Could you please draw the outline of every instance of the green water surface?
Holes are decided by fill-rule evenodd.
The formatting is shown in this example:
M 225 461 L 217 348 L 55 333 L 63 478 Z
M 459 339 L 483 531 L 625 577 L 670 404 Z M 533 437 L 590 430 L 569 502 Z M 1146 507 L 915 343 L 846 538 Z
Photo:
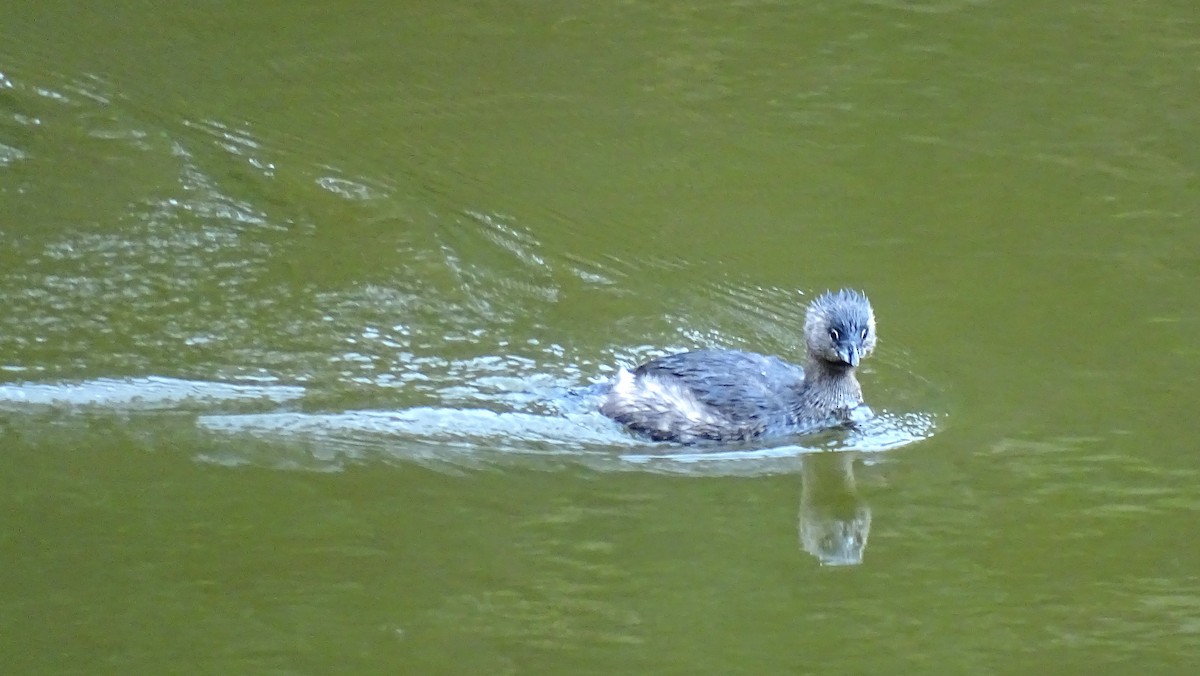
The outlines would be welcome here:
M 0 28 L 0 673 L 816 674 L 1192 674 L 1200 660 L 1200 461 L 1195 442 L 1200 316 L 1200 17 L 1192 2 L 931 2 L 161 3 L 116 0 L 104 3 L 10 2 Z M 904 429 L 866 445 L 827 438 L 741 461 L 696 457 L 684 462 L 584 412 L 564 415 L 563 394 L 663 350 L 727 346 L 800 358 L 803 305 L 813 292 L 850 285 L 868 291 L 879 319 L 880 347 L 861 373 L 868 403 Z M 864 548 L 848 560 L 823 559 L 813 527 L 852 522 Z

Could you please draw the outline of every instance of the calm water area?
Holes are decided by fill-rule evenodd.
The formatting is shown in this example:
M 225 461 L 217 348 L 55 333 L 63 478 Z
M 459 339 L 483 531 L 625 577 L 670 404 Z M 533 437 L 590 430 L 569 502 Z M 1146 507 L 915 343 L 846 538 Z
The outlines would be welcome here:
M 0 20 L 0 674 L 232 674 L 1191 674 L 1200 669 L 1200 459 L 1196 441 L 1200 348 L 1200 9 L 1193 1 L 1005 2 L 996 1 L 271 3 L 15 2 Z M 859 375 L 875 418 L 855 429 L 723 447 L 652 444 L 599 415 L 583 391 L 641 360 L 675 350 L 726 346 L 802 360 L 804 307 L 816 292 L 846 286 L 866 290 L 878 315 L 879 347 Z

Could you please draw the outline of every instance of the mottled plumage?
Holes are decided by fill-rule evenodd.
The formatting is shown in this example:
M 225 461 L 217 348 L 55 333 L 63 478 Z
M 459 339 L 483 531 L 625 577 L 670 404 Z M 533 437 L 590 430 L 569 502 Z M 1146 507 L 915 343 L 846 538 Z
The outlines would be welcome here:
M 744 440 L 766 435 L 795 434 L 846 421 L 850 410 L 862 403 L 861 389 L 854 375 L 855 366 L 873 350 L 876 341 L 874 313 L 865 295 L 855 291 L 843 290 L 820 295 L 809 305 L 804 326 L 807 360 L 803 368 L 772 356 L 729 350 L 707 350 L 674 354 L 646 362 L 631 371 L 621 370 L 599 409 L 604 414 L 653 439 L 690 443 L 702 440 Z

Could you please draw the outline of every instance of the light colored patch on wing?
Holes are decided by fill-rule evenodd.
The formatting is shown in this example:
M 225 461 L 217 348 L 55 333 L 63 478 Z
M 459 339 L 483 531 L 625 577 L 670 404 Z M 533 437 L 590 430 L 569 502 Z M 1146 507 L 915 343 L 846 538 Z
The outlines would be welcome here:
M 716 426 L 726 422 L 722 416 L 707 405 L 698 400 L 693 392 L 674 378 L 668 377 L 663 378 L 650 374 L 638 376 L 622 368 L 618 373 L 605 407 L 629 412 L 640 411 L 644 422 L 664 430 L 685 420 L 697 426 Z

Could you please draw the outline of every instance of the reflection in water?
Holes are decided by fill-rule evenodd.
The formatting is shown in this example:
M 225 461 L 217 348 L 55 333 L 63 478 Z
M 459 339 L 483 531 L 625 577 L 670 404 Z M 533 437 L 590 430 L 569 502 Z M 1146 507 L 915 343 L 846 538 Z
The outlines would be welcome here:
M 825 565 L 856 565 L 862 562 L 871 524 L 871 509 L 858 495 L 852 466 L 858 453 L 839 452 L 807 454 L 802 460 L 802 491 L 799 512 L 798 530 L 801 547 Z

